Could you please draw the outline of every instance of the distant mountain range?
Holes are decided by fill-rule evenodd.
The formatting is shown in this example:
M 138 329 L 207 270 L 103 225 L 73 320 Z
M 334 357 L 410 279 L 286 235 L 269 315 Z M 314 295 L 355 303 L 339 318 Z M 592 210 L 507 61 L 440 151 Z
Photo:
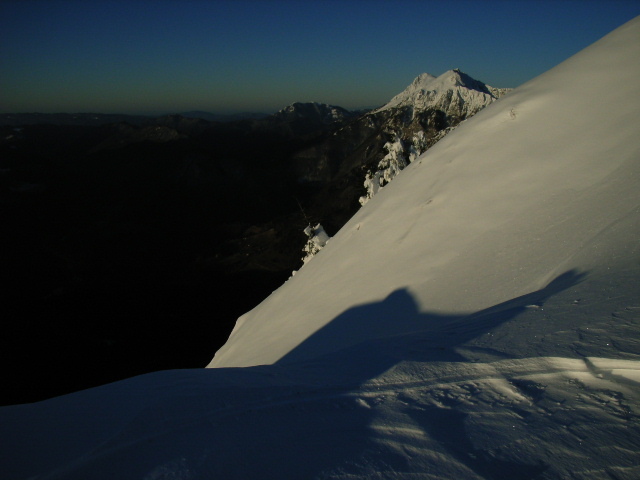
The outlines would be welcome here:
M 260 119 L 269 116 L 269 114 L 257 112 L 245 112 L 230 114 L 219 114 L 202 111 L 189 111 L 180 113 L 181 116 L 192 118 L 200 118 L 208 121 L 225 122 L 252 119 Z
M 110 123 L 125 122 L 135 125 L 145 125 L 159 116 L 147 115 L 139 115 L 92 113 L 41 113 L 34 112 L 30 113 L 6 113 L 0 114 L 0 126 L 33 125 L 41 124 L 60 125 L 93 126 L 105 125 Z M 200 119 L 212 122 L 229 122 L 250 119 L 259 119 L 269 116 L 265 113 L 249 112 L 230 114 L 219 114 L 202 111 L 189 111 L 170 115 L 177 115 L 188 118 Z
M 141 115 L 114 114 L 92 113 L 48 113 L 28 112 L 26 113 L 4 113 L 0 114 L 0 126 L 16 126 L 37 125 L 41 124 L 54 125 L 93 126 L 98 126 L 112 123 L 125 122 L 138 125 L 148 122 L 150 117 Z

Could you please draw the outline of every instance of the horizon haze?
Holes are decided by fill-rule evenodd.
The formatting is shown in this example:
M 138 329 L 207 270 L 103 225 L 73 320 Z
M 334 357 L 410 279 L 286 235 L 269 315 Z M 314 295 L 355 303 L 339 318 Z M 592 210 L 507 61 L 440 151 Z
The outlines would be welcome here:
M 396 3 L 378 0 L 318 2 L 223 0 L 204 2 L 100 0 L 88 3 L 74 0 L 28 1 L 5 1 L 0 4 L 0 66 L 3 72 L 0 91 L 0 113 L 39 112 L 43 113 L 88 112 L 155 115 L 196 110 L 224 114 L 247 112 L 272 113 L 294 102 L 319 102 L 355 109 L 379 107 L 424 71 L 436 76 L 457 67 L 489 85 L 509 88 L 521 85 L 640 14 L 640 2 L 628 0 L 602 1 L 515 1 L 457 2 L 401 0 Z

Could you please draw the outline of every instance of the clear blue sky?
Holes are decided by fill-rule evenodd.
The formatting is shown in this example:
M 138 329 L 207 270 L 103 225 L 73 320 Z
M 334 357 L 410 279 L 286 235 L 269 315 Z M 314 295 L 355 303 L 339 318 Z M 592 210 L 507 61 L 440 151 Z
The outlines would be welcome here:
M 0 112 L 45 112 L 166 113 L 196 109 L 215 112 L 258 111 L 270 113 L 295 101 L 317 101 L 354 108 L 384 104 L 423 71 L 436 75 L 455 67 L 492 86 L 515 87 L 547 70 L 639 14 L 640 0 L 476 0 L 424 1 L 412 0 L 209 0 L 0 0 Z

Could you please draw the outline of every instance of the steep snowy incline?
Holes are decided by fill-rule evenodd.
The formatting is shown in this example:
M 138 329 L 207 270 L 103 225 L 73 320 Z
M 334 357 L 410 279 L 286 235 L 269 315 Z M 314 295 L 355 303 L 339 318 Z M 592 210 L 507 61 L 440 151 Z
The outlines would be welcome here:
M 283 359 L 306 359 L 386 334 L 364 325 L 346 335 L 304 348 L 301 344 L 354 306 L 379 303 L 400 287 L 411 293 L 420 310 L 456 315 L 471 313 L 538 290 L 565 272 L 575 270 L 594 280 L 615 265 L 637 265 L 639 239 L 638 232 L 640 138 L 637 134 L 640 115 L 636 81 L 640 72 L 640 38 L 637 18 L 553 69 L 517 89 L 464 124 L 413 163 L 351 219 L 312 261 L 255 309 L 240 318 L 226 345 L 217 352 L 210 367 L 270 364 Z M 398 333 L 420 329 L 420 322 L 398 322 Z

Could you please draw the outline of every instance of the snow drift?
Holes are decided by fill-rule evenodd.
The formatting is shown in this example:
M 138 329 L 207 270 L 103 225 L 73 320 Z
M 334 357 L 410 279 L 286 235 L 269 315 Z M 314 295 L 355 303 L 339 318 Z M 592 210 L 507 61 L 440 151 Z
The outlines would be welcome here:
M 295 276 L 252 311 L 240 318 L 227 344 L 214 357 L 211 369 L 160 372 L 38 403 L 0 408 L 0 467 L 6 478 L 68 479 L 349 478 L 492 478 L 638 478 L 640 471 L 640 306 L 638 284 L 640 277 L 640 101 L 635 86 L 640 70 L 640 18 L 636 18 L 585 50 L 489 106 L 411 164 L 374 198 Z

